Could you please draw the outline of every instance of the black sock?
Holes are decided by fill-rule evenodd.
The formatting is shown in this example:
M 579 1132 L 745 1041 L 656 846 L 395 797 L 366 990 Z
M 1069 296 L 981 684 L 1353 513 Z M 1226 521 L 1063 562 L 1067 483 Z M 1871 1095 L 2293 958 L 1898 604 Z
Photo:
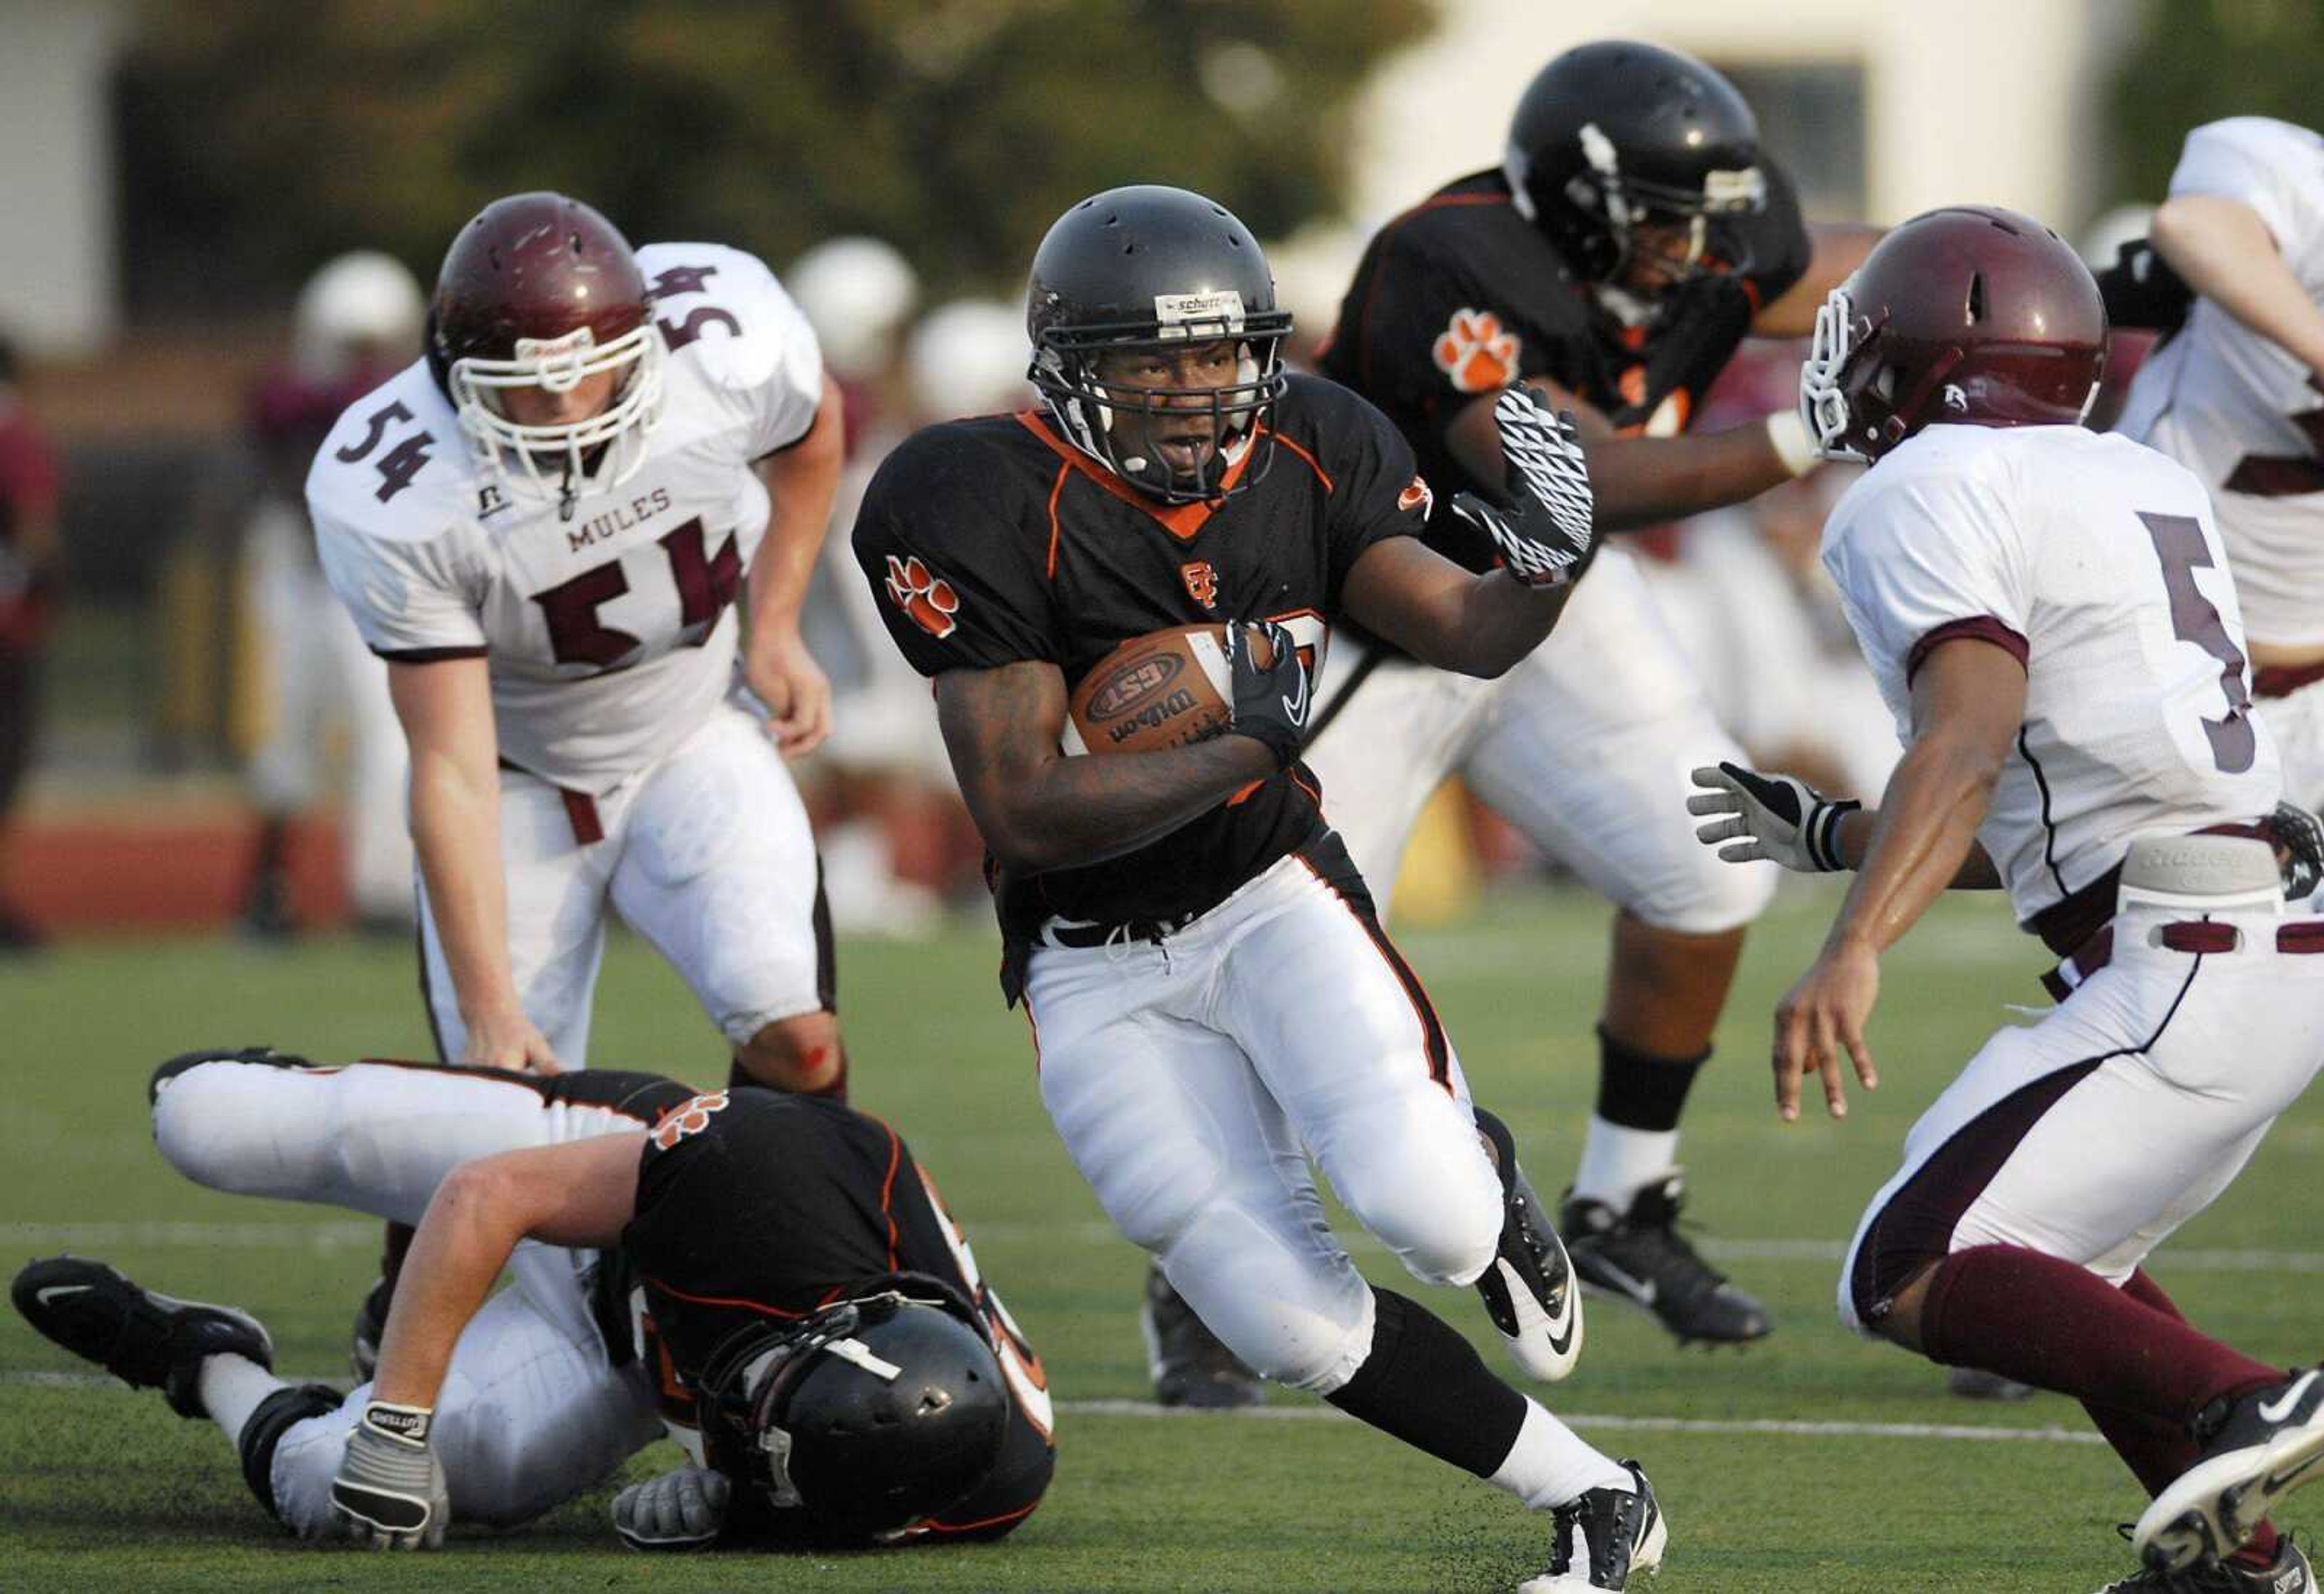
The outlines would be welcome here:
M 1526 1418 L 1526 1398 L 1490 1372 L 1468 1341 L 1420 1305 L 1391 1292 L 1375 1287 L 1376 1323 L 1371 1351 L 1349 1382 L 1326 1397 L 1329 1403 L 1389 1435 L 1483 1478 L 1491 1477 L 1508 1459 Z
M 345 1398 L 337 1391 L 320 1384 L 286 1386 L 269 1395 L 255 1407 L 242 1427 L 236 1441 L 244 1480 L 270 1515 L 280 1517 L 272 1483 L 272 1463 L 280 1441 L 289 1428 L 302 1421 L 337 1412 Z
M 1687 1097 L 1697 1074 L 1711 1054 L 1709 1049 L 1692 1060 L 1661 1058 L 1632 1047 L 1610 1035 L 1601 1024 L 1597 1029 L 1600 1050 L 1600 1078 L 1596 1107 L 1597 1116 L 1611 1125 L 1646 1132 L 1675 1131 Z

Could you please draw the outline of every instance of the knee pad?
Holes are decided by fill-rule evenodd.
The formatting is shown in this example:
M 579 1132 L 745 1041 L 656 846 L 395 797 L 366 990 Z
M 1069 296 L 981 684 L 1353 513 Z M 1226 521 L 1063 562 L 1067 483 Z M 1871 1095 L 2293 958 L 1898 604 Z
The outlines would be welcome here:
M 1743 928 L 1757 920 L 1771 904 L 1780 879 L 1780 870 L 1773 865 L 1759 867 L 1738 866 L 1720 859 L 1710 848 L 1699 848 L 1687 876 L 1658 883 L 1620 904 L 1648 926 L 1681 934 L 1714 935 Z
M 263 1187 L 252 1184 L 252 1153 L 261 1153 L 267 1166 L 279 1166 L 287 1152 L 272 1131 L 278 1114 L 296 1110 L 286 1103 L 268 1104 L 265 1086 L 282 1077 L 276 1070 L 300 1070 L 311 1066 L 298 1059 L 280 1057 L 265 1048 L 186 1054 L 161 1065 L 148 1083 L 156 1147 L 179 1172 L 198 1184 L 233 1193 L 264 1193 Z
M 287 1386 L 272 1394 L 260 1403 L 244 1425 L 235 1441 L 244 1481 L 271 1516 L 282 1521 L 273 1486 L 272 1469 L 276 1450 L 285 1433 L 297 1423 L 337 1412 L 345 1399 L 337 1391 L 319 1384 Z M 284 1524 L 305 1535 L 312 1535 L 319 1524 Z
M 1344 1384 L 1370 1353 L 1373 1308 L 1370 1290 L 1343 1252 L 1304 1234 L 1285 1234 L 1260 1214 L 1223 1200 L 1204 1205 L 1170 1244 L 1157 1252 L 1169 1280 L 1223 1343 L 1262 1377 L 1323 1395 Z
M 1363 1181 L 1349 1181 L 1355 1188 L 1340 1190 L 1345 1204 L 1368 1231 L 1387 1245 L 1414 1278 L 1429 1284 L 1464 1287 L 1474 1283 L 1493 1264 L 1506 1215 L 1506 1199 L 1489 1169 L 1483 1167 L 1481 1148 L 1478 1149 L 1479 1177 L 1452 1179 L 1441 1166 L 1414 1172 L 1426 1174 L 1374 1185 Z

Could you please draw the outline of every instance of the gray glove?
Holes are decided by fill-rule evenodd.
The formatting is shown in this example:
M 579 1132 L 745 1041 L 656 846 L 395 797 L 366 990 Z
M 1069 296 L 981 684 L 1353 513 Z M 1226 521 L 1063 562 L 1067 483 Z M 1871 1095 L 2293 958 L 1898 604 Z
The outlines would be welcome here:
M 731 1493 L 731 1479 L 715 1469 L 687 1466 L 620 1491 L 612 1508 L 617 1533 L 630 1548 L 642 1551 L 697 1549 L 715 1542 L 723 1528 Z
M 1698 839 L 1706 846 L 1718 846 L 1720 858 L 1730 863 L 1767 859 L 1796 872 L 1832 872 L 1846 868 L 1838 852 L 1838 825 L 1843 815 L 1862 809 L 1858 800 L 1832 800 L 1793 775 L 1755 772 L 1725 761 L 1715 766 L 1694 769 L 1692 779 L 1705 793 L 1687 798 L 1688 812 L 1699 816 L 1720 816 L 1697 829 Z
M 1508 573 L 1529 587 L 1563 587 L 1579 579 L 1594 551 L 1594 496 L 1589 479 L 1586 457 L 1572 417 L 1553 412 L 1532 389 L 1519 385 L 1504 391 L 1494 404 L 1495 422 L 1507 468 L 1505 487 L 1509 507 L 1505 510 L 1468 491 L 1454 496 L 1452 511 L 1490 536 Z
M 433 1413 L 429 1409 L 373 1401 L 348 1438 L 344 1460 L 330 1489 L 332 1514 L 342 1534 L 358 1543 L 380 1549 L 410 1550 L 439 1546 L 450 1515 L 443 1470 L 429 1442 Z

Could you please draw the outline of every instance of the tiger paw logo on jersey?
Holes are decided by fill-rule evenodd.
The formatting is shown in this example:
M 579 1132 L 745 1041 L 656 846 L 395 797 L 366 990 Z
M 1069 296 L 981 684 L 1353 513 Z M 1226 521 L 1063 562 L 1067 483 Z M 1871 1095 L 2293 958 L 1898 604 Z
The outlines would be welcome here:
M 653 1145 L 664 1152 L 671 1150 L 683 1139 L 704 1131 L 709 1125 L 711 1115 L 726 1107 L 730 1103 L 729 1093 L 722 1091 L 697 1095 L 672 1108 L 659 1120 L 649 1136 Z
M 1422 477 L 1416 474 L 1409 485 L 1400 492 L 1396 505 L 1399 511 L 1408 513 L 1417 510 L 1424 521 L 1433 515 L 1434 502 L 1433 492 Z
M 1436 338 L 1431 353 L 1434 363 L 1457 390 L 1466 393 L 1495 392 L 1508 385 L 1517 376 L 1520 340 L 1517 334 L 1504 329 L 1496 315 L 1489 311 L 1464 308 L 1455 311 L 1446 330 Z
M 1182 565 L 1180 573 L 1185 588 L 1191 598 L 1207 610 L 1216 608 L 1217 583 L 1215 568 L 1207 561 L 1195 561 Z
M 886 591 L 894 604 L 931 636 L 940 639 L 949 636 L 957 627 L 958 595 L 948 582 L 934 576 L 916 554 L 901 560 L 892 554 L 887 556 Z

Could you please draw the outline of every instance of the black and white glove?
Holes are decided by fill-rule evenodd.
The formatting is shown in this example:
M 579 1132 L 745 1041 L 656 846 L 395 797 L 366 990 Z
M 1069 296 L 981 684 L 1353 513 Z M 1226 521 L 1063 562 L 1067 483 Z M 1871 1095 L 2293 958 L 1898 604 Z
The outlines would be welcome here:
M 1250 737 L 1262 742 L 1274 754 L 1278 768 L 1295 762 L 1304 743 L 1314 702 L 1308 665 L 1287 629 L 1272 621 L 1228 625 L 1226 640 L 1232 701 L 1230 733 Z M 1262 666 L 1254 655 L 1254 637 L 1262 637 L 1272 646 L 1268 663 Z
M 330 1491 L 332 1515 L 341 1533 L 357 1543 L 379 1549 L 409 1550 L 439 1546 L 449 1517 L 448 1497 L 441 1467 L 429 1442 L 433 1413 L 428 1408 L 370 1402 L 347 1440 L 345 1456 Z
M 1558 588 L 1578 579 L 1594 551 L 1594 501 L 1584 452 L 1572 415 L 1553 412 L 1534 390 L 1521 385 L 1506 389 L 1494 403 L 1495 422 L 1507 468 L 1505 509 L 1470 491 L 1453 498 L 1452 511 L 1490 536 L 1508 573 L 1527 586 Z
M 724 1527 L 731 1495 L 731 1479 L 714 1469 L 687 1466 L 620 1491 L 613 1504 L 614 1528 L 627 1546 L 640 1551 L 678 1551 L 699 1549 L 715 1542 Z
M 1838 851 L 1838 829 L 1840 818 L 1863 807 L 1857 799 L 1832 800 L 1791 774 L 1757 773 L 1726 761 L 1713 767 L 1699 767 L 1692 772 L 1692 781 L 1704 793 L 1687 798 L 1688 811 L 1697 816 L 1720 816 L 1697 829 L 1699 841 L 1719 848 L 1720 858 L 1728 862 L 1773 861 L 1790 870 L 1806 873 L 1833 872 L 1847 868 Z

